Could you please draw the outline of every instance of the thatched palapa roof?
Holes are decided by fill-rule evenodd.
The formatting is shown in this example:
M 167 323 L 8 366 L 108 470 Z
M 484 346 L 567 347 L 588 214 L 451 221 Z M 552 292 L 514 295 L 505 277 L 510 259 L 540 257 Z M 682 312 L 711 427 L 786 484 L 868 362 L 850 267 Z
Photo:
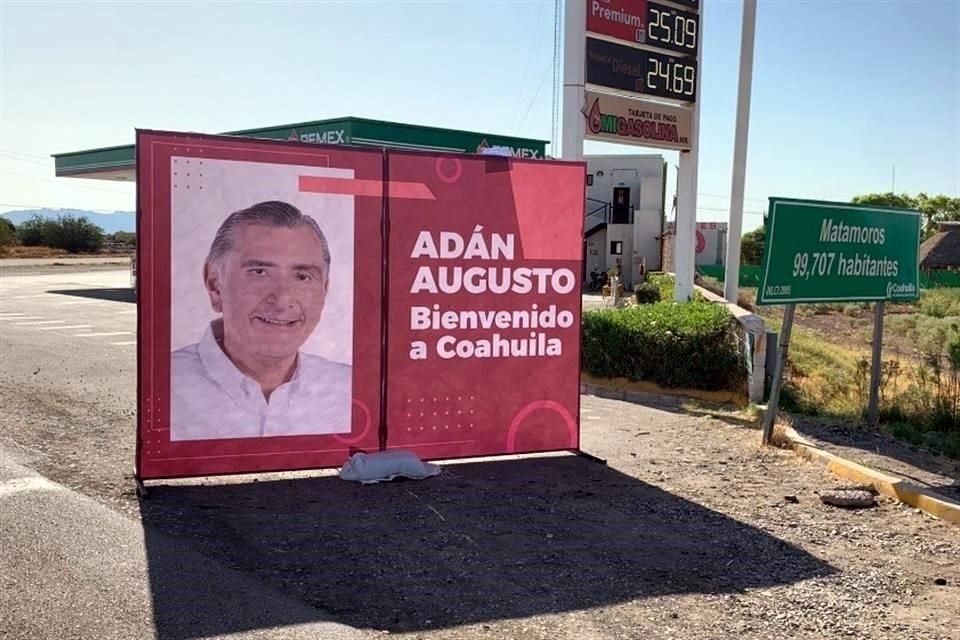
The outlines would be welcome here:
M 926 270 L 960 268 L 960 222 L 941 222 L 936 234 L 922 243 L 919 250 L 920 270 Z

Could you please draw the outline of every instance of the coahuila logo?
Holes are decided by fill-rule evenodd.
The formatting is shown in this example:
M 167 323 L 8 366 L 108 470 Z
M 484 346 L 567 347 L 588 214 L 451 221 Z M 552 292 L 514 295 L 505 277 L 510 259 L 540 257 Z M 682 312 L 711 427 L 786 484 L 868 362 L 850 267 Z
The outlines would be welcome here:
M 526 148 L 519 148 L 503 146 L 502 148 L 509 149 L 511 156 L 515 157 L 524 158 L 539 159 L 539 151 L 534 149 Z M 483 153 L 485 149 L 491 148 L 491 146 L 485 138 L 484 138 L 478 146 L 475 153 Z
M 916 293 L 916 289 L 914 283 L 900 283 L 888 282 L 886 292 L 887 298 L 902 297 L 914 297 Z
M 320 144 L 345 144 L 345 130 L 333 130 L 318 132 L 299 134 L 296 129 L 293 129 L 286 140 Z

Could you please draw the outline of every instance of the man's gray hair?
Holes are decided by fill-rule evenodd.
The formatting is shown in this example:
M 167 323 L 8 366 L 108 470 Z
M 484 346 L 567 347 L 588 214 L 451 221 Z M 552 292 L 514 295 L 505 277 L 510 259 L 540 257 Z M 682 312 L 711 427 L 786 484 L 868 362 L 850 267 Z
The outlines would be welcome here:
M 327 240 L 316 221 L 311 217 L 303 214 L 297 207 L 283 201 L 264 201 L 245 209 L 231 213 L 220 226 L 213 240 L 206 260 L 208 264 L 217 265 L 234 246 L 234 230 L 241 225 L 259 225 L 290 228 L 305 227 L 315 233 L 321 243 L 324 263 L 329 277 L 331 258 Z

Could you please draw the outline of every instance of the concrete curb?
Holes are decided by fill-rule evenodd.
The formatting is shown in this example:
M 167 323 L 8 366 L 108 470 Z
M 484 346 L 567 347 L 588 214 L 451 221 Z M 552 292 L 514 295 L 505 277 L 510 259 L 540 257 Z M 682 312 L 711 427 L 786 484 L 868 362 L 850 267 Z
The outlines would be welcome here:
M 919 509 L 932 516 L 956 524 L 960 524 L 960 504 L 927 488 L 899 477 L 875 470 L 826 451 L 804 438 L 793 429 L 788 427 L 782 431 L 789 446 L 800 456 L 822 466 L 835 475 L 845 480 L 858 484 L 871 485 L 881 494 L 894 498 L 906 504 Z
M 745 393 L 731 391 L 707 391 L 685 388 L 665 388 L 649 381 L 630 381 L 624 378 L 599 378 L 581 371 L 580 382 L 580 393 L 641 404 L 652 404 L 660 406 L 679 407 L 684 401 L 697 400 L 717 404 L 732 404 L 744 407 L 749 403 Z

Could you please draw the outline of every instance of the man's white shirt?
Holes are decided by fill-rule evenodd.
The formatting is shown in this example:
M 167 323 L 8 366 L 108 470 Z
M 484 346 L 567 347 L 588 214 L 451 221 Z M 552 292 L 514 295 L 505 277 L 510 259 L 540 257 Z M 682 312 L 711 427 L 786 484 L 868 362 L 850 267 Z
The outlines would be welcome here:
M 289 381 L 276 388 L 267 402 L 258 383 L 241 372 L 228 358 L 218 343 L 211 324 L 206 330 L 200 342 L 173 351 L 171 367 L 171 441 L 346 433 L 350 433 L 352 409 L 351 367 L 315 355 L 300 353 L 294 373 Z

